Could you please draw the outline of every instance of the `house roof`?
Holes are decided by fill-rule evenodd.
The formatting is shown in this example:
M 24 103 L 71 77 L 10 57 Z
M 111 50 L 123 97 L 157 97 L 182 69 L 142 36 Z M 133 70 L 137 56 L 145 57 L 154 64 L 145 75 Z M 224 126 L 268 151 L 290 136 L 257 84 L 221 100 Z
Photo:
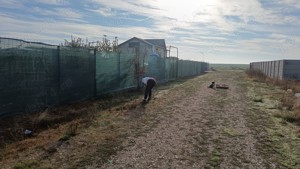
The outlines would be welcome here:
M 156 46 L 159 46 L 164 48 L 165 50 L 166 48 L 165 40 L 163 39 L 144 39 L 144 41 L 146 41 Z
M 163 39 L 143 39 L 135 37 L 132 38 L 118 45 L 119 46 L 123 45 L 123 44 L 127 43 L 127 42 L 132 40 L 135 39 L 139 40 L 147 44 L 153 46 L 151 45 L 162 47 L 163 49 L 167 49 L 166 48 L 165 40 Z

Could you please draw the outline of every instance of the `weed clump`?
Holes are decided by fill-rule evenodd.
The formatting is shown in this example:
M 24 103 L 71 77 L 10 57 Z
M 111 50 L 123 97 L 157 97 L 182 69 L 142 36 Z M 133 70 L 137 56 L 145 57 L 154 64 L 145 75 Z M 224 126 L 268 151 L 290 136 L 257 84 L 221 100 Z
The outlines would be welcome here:
M 75 136 L 77 133 L 78 128 L 79 124 L 78 122 L 74 122 L 70 124 L 66 130 L 62 138 L 59 139 L 59 141 L 66 141 L 70 139 L 70 138 Z
M 24 161 L 16 164 L 13 168 L 14 169 L 33 169 L 38 167 L 38 162 L 30 160 L 26 161 Z

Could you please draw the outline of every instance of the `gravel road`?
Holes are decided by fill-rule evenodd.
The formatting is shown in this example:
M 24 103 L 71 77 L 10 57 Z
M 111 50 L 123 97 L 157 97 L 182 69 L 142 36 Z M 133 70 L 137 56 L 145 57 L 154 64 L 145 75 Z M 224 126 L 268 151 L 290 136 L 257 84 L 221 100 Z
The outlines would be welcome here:
M 58 168 L 67 169 L 149 169 L 157 168 L 166 169 L 188 169 L 192 168 L 201 169 L 219 168 L 226 169 L 276 169 L 300 169 L 300 135 L 295 131 L 300 130 L 296 125 L 289 123 L 277 115 L 285 110 L 279 107 L 283 91 L 271 85 L 256 82 L 249 80 L 243 71 L 219 71 L 209 73 L 193 78 L 176 80 L 167 84 L 159 85 L 154 88 L 154 99 L 145 105 L 141 105 L 142 93 L 125 94 L 127 100 L 103 110 L 97 108 L 109 103 L 97 100 L 84 107 L 90 115 L 83 119 L 78 119 L 41 132 L 37 136 L 7 145 L 0 154 L 0 168 L 29 168 L 54 169 Z M 76 124 L 80 123 L 75 135 L 64 140 L 60 141 L 66 134 L 72 124 Z M 213 80 L 218 84 L 227 84 L 230 89 L 211 89 L 207 87 Z M 120 95 L 111 99 L 117 100 Z
M 251 168 L 256 169 L 270 167 L 264 159 L 259 153 L 256 148 L 257 141 L 254 135 L 252 128 L 248 127 L 246 115 L 249 111 L 245 94 L 244 89 L 241 85 L 240 80 L 242 75 L 234 72 L 229 72 L 225 73 L 213 73 L 204 77 L 200 77 L 192 80 L 184 86 L 185 90 L 177 86 L 177 90 L 171 90 L 163 93 L 163 97 L 159 95 L 154 101 L 146 105 L 147 113 L 158 112 L 159 123 L 148 134 L 135 138 L 129 138 L 123 145 L 124 149 L 116 154 L 111 160 L 111 162 L 102 166 L 102 168 L 204 168 Z M 207 87 L 211 81 L 229 85 L 230 89 L 209 89 Z M 173 98 L 172 102 L 162 101 L 168 98 Z

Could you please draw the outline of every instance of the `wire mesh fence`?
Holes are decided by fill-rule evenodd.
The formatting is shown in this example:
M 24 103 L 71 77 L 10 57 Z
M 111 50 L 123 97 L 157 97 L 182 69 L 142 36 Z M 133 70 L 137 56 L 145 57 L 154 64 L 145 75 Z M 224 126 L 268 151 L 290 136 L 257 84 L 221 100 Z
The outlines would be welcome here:
M 0 117 L 8 116 L 23 113 L 38 111 L 50 106 L 75 102 L 85 100 L 113 92 L 131 88 L 137 88 L 140 84 L 140 79 L 145 76 L 153 76 L 160 82 L 164 82 L 175 79 L 179 77 L 194 76 L 202 73 L 208 69 L 208 63 L 202 62 L 179 60 L 173 57 L 163 58 L 156 55 L 141 55 L 132 49 L 125 53 L 117 52 L 100 52 L 95 49 L 48 45 L 43 43 L 29 42 L 17 39 L 4 38 L 0 38 Z

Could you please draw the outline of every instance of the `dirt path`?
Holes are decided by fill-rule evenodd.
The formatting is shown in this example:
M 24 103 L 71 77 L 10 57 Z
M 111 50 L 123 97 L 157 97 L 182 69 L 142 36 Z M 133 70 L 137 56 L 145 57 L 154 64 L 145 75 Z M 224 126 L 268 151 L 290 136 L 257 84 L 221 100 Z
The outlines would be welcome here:
M 230 86 L 230 90 L 219 89 L 215 90 L 206 88 L 210 81 L 203 83 L 197 83 L 193 82 L 191 87 L 193 92 L 185 98 L 179 98 L 171 104 L 166 104 L 164 108 L 159 110 L 162 114 L 156 118 L 161 118 L 159 123 L 149 134 L 130 140 L 135 144 L 124 144 L 125 149 L 121 151 L 110 160 L 112 161 L 101 168 L 209 168 L 213 167 L 228 168 L 269 168 L 270 166 L 266 160 L 261 156 L 256 147 L 257 141 L 253 135 L 254 133 L 247 123 L 246 115 L 249 111 L 247 107 L 247 102 L 244 92 L 239 83 L 241 74 L 231 72 L 229 73 L 217 73 L 211 74 L 209 78 L 217 83 L 224 83 Z M 173 97 L 174 94 L 168 93 L 169 97 Z M 153 104 L 161 101 L 156 100 Z M 195 81 L 204 79 L 193 79 Z
M 199 169 L 206 168 L 221 168 L 225 169 L 238 168 L 256 169 L 267 168 L 300 168 L 300 140 L 296 133 L 296 127 L 279 118 L 274 114 L 281 112 L 278 108 L 278 98 L 272 96 L 281 95 L 281 90 L 269 85 L 254 82 L 247 79 L 245 73 L 241 71 L 227 71 L 210 73 L 194 78 L 156 87 L 154 99 L 145 106 L 140 105 L 141 97 L 132 99 L 124 104 L 101 111 L 95 108 L 100 106 L 96 103 L 91 117 L 92 121 L 87 125 L 80 126 L 76 135 L 63 141 L 57 141 L 65 136 L 66 124 L 54 129 L 47 130 L 36 137 L 7 146 L 6 153 L 1 154 L 0 168 L 12 168 L 17 169 L 30 168 L 54 169 L 58 168 L 69 169 L 75 168 L 90 169 L 101 168 L 106 169 L 131 168 L 135 169 L 148 168 L 179 168 L 195 168 Z M 211 89 L 207 88 L 211 81 L 227 84 L 231 87 L 227 90 L 223 89 Z M 261 102 L 252 101 L 258 96 L 262 98 Z

